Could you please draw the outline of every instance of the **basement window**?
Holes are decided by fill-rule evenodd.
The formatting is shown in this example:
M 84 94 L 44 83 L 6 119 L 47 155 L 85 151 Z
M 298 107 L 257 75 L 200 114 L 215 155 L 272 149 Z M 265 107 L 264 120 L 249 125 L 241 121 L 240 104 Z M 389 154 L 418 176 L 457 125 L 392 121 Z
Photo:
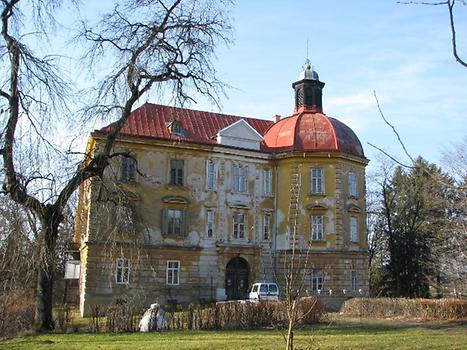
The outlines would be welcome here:
M 174 286 L 179 285 L 180 264 L 180 261 L 176 260 L 169 260 L 168 262 L 167 260 L 166 279 L 166 284 L 170 286 Z
M 117 258 L 116 261 L 116 283 L 119 284 L 127 284 L 129 283 L 130 271 L 130 259 L 126 258 Z
M 314 269 L 312 272 L 312 290 L 315 291 L 323 290 L 324 275 L 323 270 L 319 269 Z

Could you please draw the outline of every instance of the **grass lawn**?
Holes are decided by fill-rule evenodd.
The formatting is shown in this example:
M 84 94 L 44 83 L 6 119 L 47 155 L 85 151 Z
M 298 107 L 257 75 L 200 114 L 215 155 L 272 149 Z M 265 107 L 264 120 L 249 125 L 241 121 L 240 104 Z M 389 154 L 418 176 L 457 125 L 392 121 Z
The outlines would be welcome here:
M 86 334 L 82 333 L 72 334 L 52 334 L 37 336 L 28 336 L 11 340 L 0 341 L 0 349 L 17 350 L 15 349 L 54 350 L 59 349 L 74 350 L 109 349 L 114 350 L 179 349 L 230 349 L 234 350 L 247 349 L 281 349 L 285 347 L 280 334 L 273 330 L 263 330 L 259 331 L 198 331 L 151 333 L 140 334 L 136 333 L 128 334 Z M 409 350 L 422 349 L 467 349 L 467 326 L 466 322 L 450 323 L 409 323 L 379 320 L 335 320 L 329 325 L 320 325 L 308 330 L 300 330 L 296 332 L 295 341 L 295 349 L 374 349 L 379 350 L 392 349 L 405 349 Z

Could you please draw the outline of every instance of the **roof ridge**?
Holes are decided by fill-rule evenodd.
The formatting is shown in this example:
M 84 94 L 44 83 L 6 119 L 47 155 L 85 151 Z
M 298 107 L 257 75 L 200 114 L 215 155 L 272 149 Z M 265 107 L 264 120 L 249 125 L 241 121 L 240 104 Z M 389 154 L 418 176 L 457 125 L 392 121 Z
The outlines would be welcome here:
M 137 110 L 146 106 L 151 105 L 157 107 L 175 109 L 184 111 L 189 112 L 197 112 L 211 114 L 221 116 L 234 117 L 242 119 L 252 120 L 256 120 L 265 121 L 274 124 L 274 122 L 265 118 L 260 118 L 247 116 L 243 116 L 235 114 L 228 114 L 223 112 L 219 112 L 207 111 L 199 109 L 188 108 L 176 106 L 172 106 L 154 103 L 152 102 L 145 102 L 144 104 L 140 106 L 132 112 L 132 113 Z

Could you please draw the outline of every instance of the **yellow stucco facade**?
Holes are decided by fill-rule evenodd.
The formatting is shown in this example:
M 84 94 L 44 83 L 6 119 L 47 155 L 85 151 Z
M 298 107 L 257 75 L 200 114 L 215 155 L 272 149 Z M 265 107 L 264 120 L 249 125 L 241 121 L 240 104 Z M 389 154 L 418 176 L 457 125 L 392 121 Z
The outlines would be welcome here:
M 218 146 L 197 145 L 160 140 L 152 140 L 121 137 L 115 148 L 116 153 L 130 151 L 137 161 L 138 172 L 134 181 L 119 181 L 121 157 L 116 157 L 102 179 L 90 179 L 81 187 L 75 240 L 80 244 L 82 265 L 80 284 L 81 312 L 88 315 L 91 306 L 112 303 L 122 298 L 145 304 L 157 301 L 162 304 L 199 302 L 228 299 L 226 273 L 228 263 L 236 258 L 245 259 L 248 267 L 248 275 L 244 283 L 273 279 L 271 253 L 290 249 L 288 216 L 290 209 L 292 180 L 298 170 L 300 182 L 298 230 L 302 245 L 311 242 L 310 269 L 324 270 L 322 292 L 333 289 L 338 296 L 346 288 L 351 296 L 359 289 L 367 290 L 366 260 L 364 160 L 342 154 L 318 153 L 288 153 L 280 155 Z M 166 235 L 162 232 L 163 208 L 186 211 L 187 234 L 178 236 Z M 170 185 L 170 163 L 172 159 L 183 160 L 183 186 Z M 118 222 L 127 219 L 119 217 L 119 207 L 129 205 L 134 209 L 131 232 L 122 232 Z M 239 165 L 246 169 L 246 190 L 242 192 L 233 190 L 234 168 Z M 312 192 L 312 169 L 323 169 L 323 192 L 318 194 Z M 117 281 L 117 259 L 129 259 L 129 279 Z M 323 237 L 312 239 L 312 216 L 323 216 Z M 167 261 L 178 261 L 178 283 L 168 284 Z M 243 237 L 235 237 L 233 216 L 237 213 L 244 214 Z M 358 196 L 349 196 L 348 171 L 357 173 Z M 358 240 L 354 242 L 350 239 L 349 217 L 358 219 Z M 215 188 L 208 188 L 207 162 L 213 162 L 215 170 Z M 207 211 L 213 212 L 213 225 L 211 234 L 207 232 Z M 93 134 L 89 151 L 101 143 L 103 138 Z M 352 288 L 351 271 L 357 271 L 358 289 Z M 265 176 L 270 176 L 270 193 L 265 192 Z M 267 238 L 264 231 L 264 216 L 269 217 Z M 311 273 L 308 288 L 312 293 Z
M 248 286 L 259 281 L 281 281 L 284 256 L 294 247 L 309 252 L 309 262 L 304 273 L 305 291 L 325 298 L 330 305 L 347 297 L 368 294 L 366 225 L 365 208 L 365 167 L 368 162 L 358 139 L 352 130 L 337 120 L 322 113 L 321 89 L 324 85 L 308 65 L 293 86 L 296 93 L 296 107 L 293 115 L 275 122 L 150 104 L 146 104 L 134 111 L 124 126 L 112 152 L 119 154 L 113 157 L 102 179 L 94 178 L 83 183 L 80 189 L 76 226 L 75 241 L 80 247 L 81 269 L 80 282 L 80 310 L 86 316 L 94 306 L 114 303 L 120 299 L 143 305 L 158 302 L 163 305 L 246 298 Z M 90 135 L 87 152 L 91 157 L 103 145 L 107 132 L 105 128 Z M 297 232 L 295 241 L 291 232 Z

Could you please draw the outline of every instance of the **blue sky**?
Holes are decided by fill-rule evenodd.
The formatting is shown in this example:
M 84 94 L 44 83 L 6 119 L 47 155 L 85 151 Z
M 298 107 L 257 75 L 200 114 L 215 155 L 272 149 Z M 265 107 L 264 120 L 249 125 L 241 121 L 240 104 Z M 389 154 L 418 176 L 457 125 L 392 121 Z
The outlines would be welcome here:
M 309 43 L 309 57 L 325 86 L 324 91 L 324 113 L 339 119 L 351 127 L 359 136 L 368 158 L 374 159 L 378 152 L 366 143 L 370 142 L 379 146 L 402 160 L 406 161 L 392 131 L 385 125 L 378 112 L 373 94 L 375 90 L 386 116 L 395 125 L 411 154 L 420 155 L 433 162 L 438 162 L 441 150 L 467 136 L 467 69 L 457 64 L 451 54 L 449 23 L 447 8 L 439 6 L 403 5 L 391 0 L 365 1 L 361 0 L 293 1 L 253 1 L 239 0 L 233 8 L 235 43 L 219 51 L 216 65 L 221 79 L 233 87 L 227 91 L 228 98 L 222 101 L 222 112 L 267 119 L 276 114 L 289 117 L 293 111 L 293 91 L 290 84 L 298 77 L 307 55 L 307 39 Z M 459 4 L 457 10 L 458 49 L 467 61 L 467 7 Z M 216 111 L 215 107 L 201 101 L 192 108 Z
M 394 124 L 412 156 L 420 155 L 432 162 L 439 162 L 442 150 L 450 147 L 451 142 L 460 143 L 467 135 L 467 69 L 456 63 L 452 55 L 448 13 L 445 6 L 401 5 L 395 0 L 308 0 L 280 1 L 238 0 L 231 9 L 236 41 L 229 47 L 219 47 L 215 66 L 221 79 L 232 87 L 226 91 L 228 97 L 221 100 L 223 113 L 267 119 L 279 114 L 285 117 L 293 113 L 294 104 L 292 82 L 296 80 L 307 57 L 307 40 L 309 58 L 324 83 L 324 112 L 341 120 L 353 129 L 359 137 L 370 162 L 370 169 L 378 163 L 374 160 L 382 154 L 367 144 L 372 143 L 407 163 L 395 136 L 379 115 L 373 92 L 377 94 L 386 117 Z M 467 61 L 467 6 L 456 5 L 456 18 L 459 52 Z M 218 112 L 218 108 L 200 98 L 191 108 Z M 107 2 L 89 4 L 84 12 L 95 13 L 106 7 Z M 151 98 L 150 102 L 161 103 L 167 102 Z

